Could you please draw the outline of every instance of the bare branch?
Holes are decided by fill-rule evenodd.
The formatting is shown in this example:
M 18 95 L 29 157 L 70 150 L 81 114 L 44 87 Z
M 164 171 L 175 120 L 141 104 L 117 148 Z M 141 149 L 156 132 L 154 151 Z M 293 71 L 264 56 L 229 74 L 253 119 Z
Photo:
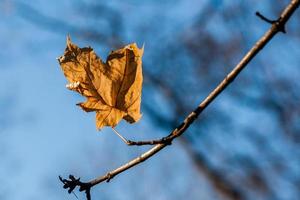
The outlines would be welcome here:
M 197 118 L 208 105 L 221 93 L 226 89 L 228 85 L 232 82 L 247 65 L 265 46 L 278 32 L 282 32 L 282 27 L 286 27 L 284 26 L 294 12 L 300 5 L 300 0 L 292 0 L 289 4 L 283 11 L 278 19 L 272 23 L 271 27 L 256 43 L 247 53 L 236 66 L 224 79 L 200 104 L 196 109 L 189 114 L 181 124 L 166 137 L 170 142 L 184 133 L 189 127 Z M 104 181 L 109 181 L 115 176 L 143 162 L 154 155 L 167 146 L 167 143 L 157 144 L 152 148 L 141 155 L 135 158 L 121 166 L 109 172 L 105 175 L 97 178 L 86 183 L 79 183 L 84 184 L 91 186 L 90 188 Z M 78 179 L 74 179 L 75 181 Z

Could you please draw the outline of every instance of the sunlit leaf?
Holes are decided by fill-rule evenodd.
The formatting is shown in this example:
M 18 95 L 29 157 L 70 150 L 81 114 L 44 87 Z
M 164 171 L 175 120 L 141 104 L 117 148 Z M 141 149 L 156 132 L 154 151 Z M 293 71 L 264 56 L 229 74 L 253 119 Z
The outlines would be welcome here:
M 67 39 L 67 46 L 63 56 L 59 57 L 58 60 L 65 75 L 68 81 L 67 88 L 77 92 L 86 97 L 86 101 L 78 104 L 81 108 L 87 112 L 96 111 L 96 125 L 98 129 L 100 129 L 105 126 L 115 126 L 123 119 L 132 124 L 141 118 L 140 108 L 142 84 L 142 61 L 143 49 L 139 49 L 135 43 L 126 46 L 110 53 L 105 63 L 96 55 L 92 48 L 88 47 L 84 48 L 80 48 L 71 42 L 69 36 Z

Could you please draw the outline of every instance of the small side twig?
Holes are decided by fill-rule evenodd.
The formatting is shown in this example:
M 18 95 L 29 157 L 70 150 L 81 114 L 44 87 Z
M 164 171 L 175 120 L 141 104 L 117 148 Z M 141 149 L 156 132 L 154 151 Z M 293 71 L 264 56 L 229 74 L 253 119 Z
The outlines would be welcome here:
M 276 20 L 271 20 L 266 17 L 259 12 L 258 11 L 255 13 L 256 15 L 257 16 L 264 21 L 272 25 L 277 27 L 279 32 L 281 32 L 285 34 L 286 33 L 285 24 L 286 23 L 280 23 L 281 17 L 280 17 Z
M 279 20 L 271 20 L 266 17 L 259 12 L 257 11 L 255 14 L 264 21 L 266 21 L 268 23 L 272 24 L 276 22 L 277 21 Z

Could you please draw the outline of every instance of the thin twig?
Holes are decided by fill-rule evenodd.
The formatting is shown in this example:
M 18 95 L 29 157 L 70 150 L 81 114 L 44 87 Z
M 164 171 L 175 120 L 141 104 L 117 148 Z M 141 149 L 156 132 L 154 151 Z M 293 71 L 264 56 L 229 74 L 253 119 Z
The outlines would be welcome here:
M 285 27 L 284 25 L 286 24 L 280 24 L 279 22 L 281 17 L 280 17 L 276 20 L 271 20 L 266 17 L 259 12 L 257 10 L 256 14 L 259 18 L 266 22 L 270 24 L 272 24 L 276 25 L 280 32 L 285 33 L 286 33 Z
M 265 33 L 247 53 L 231 72 L 227 75 L 224 79 L 200 104 L 194 111 L 189 114 L 181 124 L 166 137 L 171 141 L 177 137 L 183 134 L 188 128 L 196 119 L 203 110 L 232 82 L 247 65 L 257 54 L 261 50 L 265 47 L 265 46 L 278 32 L 282 32 L 282 27 L 284 27 L 286 23 L 294 12 L 300 5 L 300 0 L 292 0 L 289 4 L 283 11 L 278 19 L 275 23 L 272 23 L 272 27 Z M 121 166 L 109 172 L 105 175 L 92 180 L 88 182 L 82 184 L 87 184 L 90 188 L 104 181 L 109 181 L 115 176 L 141 163 L 154 155 L 167 146 L 167 144 L 158 144 L 153 147 L 141 155 L 135 158 Z
M 80 200 L 79 199 L 75 192 L 73 190 L 72 192 L 73 194 L 76 198 L 76 199 Z
M 272 24 L 276 22 L 276 20 L 271 20 L 266 17 L 259 12 L 257 10 L 256 15 L 264 21 L 266 21 L 268 23 Z

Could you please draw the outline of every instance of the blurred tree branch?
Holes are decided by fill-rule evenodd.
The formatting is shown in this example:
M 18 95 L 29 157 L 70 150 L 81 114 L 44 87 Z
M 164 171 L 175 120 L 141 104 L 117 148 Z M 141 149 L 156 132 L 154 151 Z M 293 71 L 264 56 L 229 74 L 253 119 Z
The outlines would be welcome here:
M 101 31 L 90 27 L 79 27 L 74 24 L 65 21 L 54 17 L 47 16 L 41 12 L 35 9 L 26 3 L 16 2 L 16 5 L 19 11 L 20 16 L 25 19 L 45 29 L 59 33 L 65 34 L 67 33 L 71 33 L 76 36 L 85 40 L 94 41 L 107 44 L 109 46 L 117 46 L 121 44 L 120 40 L 121 38 L 114 33 L 117 31 L 113 31 L 113 34 L 105 34 Z M 102 7 L 98 6 L 98 11 L 102 11 L 102 13 L 110 13 L 109 18 L 113 19 L 118 18 L 115 13 L 110 10 L 106 7 Z M 116 24 L 115 20 L 107 20 L 109 23 L 109 27 L 112 29 Z M 121 24 L 117 23 L 119 25 Z

